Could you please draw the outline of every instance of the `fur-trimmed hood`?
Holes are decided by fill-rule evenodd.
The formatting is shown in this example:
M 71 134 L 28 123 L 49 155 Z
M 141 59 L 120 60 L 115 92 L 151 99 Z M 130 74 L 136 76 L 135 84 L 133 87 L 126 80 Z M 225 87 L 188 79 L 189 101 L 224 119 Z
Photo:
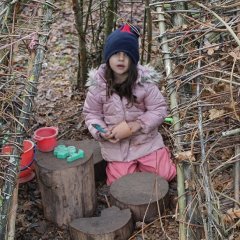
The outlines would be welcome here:
M 152 67 L 153 66 L 147 65 L 142 65 L 138 64 L 137 66 L 138 72 L 138 76 L 137 83 L 143 84 L 144 83 L 159 83 L 162 77 L 163 76 Z M 87 81 L 86 86 L 101 86 L 106 84 L 106 80 L 105 80 L 104 76 L 106 65 L 107 64 L 101 64 L 99 68 L 91 69 L 88 74 L 88 78 Z

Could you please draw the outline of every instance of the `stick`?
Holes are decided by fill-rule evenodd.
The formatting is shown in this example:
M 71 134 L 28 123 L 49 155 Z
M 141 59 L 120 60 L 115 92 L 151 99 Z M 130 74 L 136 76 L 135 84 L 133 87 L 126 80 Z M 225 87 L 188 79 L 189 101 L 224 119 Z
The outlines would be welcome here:
M 227 29 L 236 41 L 239 46 L 240 46 L 240 41 L 238 37 L 234 32 L 230 26 L 217 14 L 213 11 L 208 8 L 202 4 L 195 1 L 192 2 L 199 6 L 203 8 L 215 16 L 219 21 L 225 25 Z
M 239 171 L 240 173 L 240 161 L 237 161 L 234 166 L 234 196 L 237 203 L 235 203 L 235 208 L 239 208 L 239 206 L 240 205 L 236 204 L 240 202 L 239 193 L 240 174 Z M 240 160 L 240 145 L 236 145 L 238 146 L 235 146 L 235 155 L 238 156 L 238 160 Z
M 186 227 L 184 223 L 186 218 L 184 214 L 184 210 L 186 207 L 186 197 L 183 193 L 185 192 L 184 177 L 184 169 L 182 164 L 178 164 L 177 167 L 178 194 L 180 196 L 182 196 L 178 199 L 179 209 L 179 217 L 181 221 L 179 223 L 179 239 L 181 240 L 185 240 L 186 238 Z M 177 93 L 175 88 L 176 86 L 173 82 L 173 85 L 170 79 L 169 83 L 170 87 L 169 86 L 170 98 L 170 106 L 171 108 L 174 125 L 173 124 L 174 132 L 178 132 L 180 129 L 179 117 L 179 113 L 175 110 L 178 108 L 177 95 Z M 164 35 L 161 39 L 162 45 L 162 49 L 164 53 L 164 57 L 163 57 L 165 68 L 167 78 L 173 79 L 172 68 L 172 64 L 170 59 L 169 48 L 167 41 L 166 43 L 167 37 L 165 36 Z M 166 32 L 165 19 L 161 6 L 157 6 L 157 12 L 159 15 L 158 19 L 159 21 L 159 27 L 160 35 L 162 35 Z M 180 145 L 181 139 L 177 136 L 175 140 L 177 151 L 180 151 L 181 147 Z
M 8 225 L 8 235 L 7 240 L 14 240 L 15 238 L 15 224 L 17 211 L 18 205 L 18 189 L 19 185 L 18 182 L 13 192 L 12 205 L 10 211 L 10 213 Z

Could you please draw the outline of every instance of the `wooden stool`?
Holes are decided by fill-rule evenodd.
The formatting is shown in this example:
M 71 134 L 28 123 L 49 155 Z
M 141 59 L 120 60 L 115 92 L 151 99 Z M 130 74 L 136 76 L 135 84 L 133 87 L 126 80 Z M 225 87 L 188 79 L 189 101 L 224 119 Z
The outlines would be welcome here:
M 99 144 L 96 140 L 92 139 L 87 139 L 82 141 L 81 140 L 81 144 L 83 144 L 87 146 L 92 149 L 93 149 L 93 157 L 94 167 L 95 181 L 102 181 L 106 179 L 106 168 L 107 162 L 103 160 L 102 153 L 101 155 L 101 150 Z
M 150 173 L 140 172 L 135 173 L 124 176 L 117 180 L 111 185 L 110 190 L 110 197 L 111 205 L 114 205 L 122 209 L 128 208 L 132 210 L 134 221 L 143 221 L 148 222 L 153 220 L 158 214 L 158 205 L 159 203 L 160 212 L 162 213 L 164 209 L 168 204 L 168 202 L 166 199 L 169 187 L 168 182 L 159 176 Z
M 96 203 L 95 192 L 94 170 L 93 157 L 93 149 L 83 142 L 79 141 L 78 142 L 69 140 L 70 141 L 59 141 L 58 144 L 63 144 L 67 146 L 74 146 L 85 151 L 85 158 L 74 161 L 71 163 L 67 163 L 65 159 L 57 159 L 53 154 L 53 152 L 47 153 L 40 152 L 38 151 L 36 155 L 36 167 L 37 177 L 41 193 L 44 213 L 44 217 L 60 226 L 66 224 L 79 217 L 92 216 L 95 210 Z
M 117 239 L 122 240 L 126 240 L 130 237 L 133 230 L 133 224 L 131 216 L 131 213 L 129 209 L 121 210 L 115 206 L 103 210 L 100 217 L 84 218 L 80 218 L 75 220 L 70 223 L 70 230 L 71 236 L 73 240 L 86 240 L 90 239 L 95 240 L 115 240 Z

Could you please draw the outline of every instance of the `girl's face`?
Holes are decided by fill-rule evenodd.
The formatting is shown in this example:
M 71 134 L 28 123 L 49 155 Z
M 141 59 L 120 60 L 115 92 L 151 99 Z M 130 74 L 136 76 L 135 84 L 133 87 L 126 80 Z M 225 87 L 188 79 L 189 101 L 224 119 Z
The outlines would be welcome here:
M 115 77 L 125 77 L 127 76 L 130 64 L 130 58 L 126 53 L 122 52 L 118 52 L 118 53 L 112 55 L 109 60 L 109 64 L 114 73 Z

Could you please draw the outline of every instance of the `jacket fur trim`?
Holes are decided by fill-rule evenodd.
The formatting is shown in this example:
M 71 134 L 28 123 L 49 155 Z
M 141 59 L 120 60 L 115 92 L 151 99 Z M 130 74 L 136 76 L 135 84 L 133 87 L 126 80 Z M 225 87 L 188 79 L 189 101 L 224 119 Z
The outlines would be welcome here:
M 137 83 L 141 84 L 148 83 L 155 83 L 155 84 L 159 83 L 162 78 L 162 75 L 151 66 L 149 65 L 142 65 L 138 64 L 137 66 L 138 72 L 138 76 Z M 101 83 L 106 83 L 106 81 L 104 77 L 105 67 L 106 69 L 106 64 L 102 64 L 99 68 L 91 69 L 88 74 L 88 78 L 87 81 L 86 86 L 99 86 L 103 84 Z

